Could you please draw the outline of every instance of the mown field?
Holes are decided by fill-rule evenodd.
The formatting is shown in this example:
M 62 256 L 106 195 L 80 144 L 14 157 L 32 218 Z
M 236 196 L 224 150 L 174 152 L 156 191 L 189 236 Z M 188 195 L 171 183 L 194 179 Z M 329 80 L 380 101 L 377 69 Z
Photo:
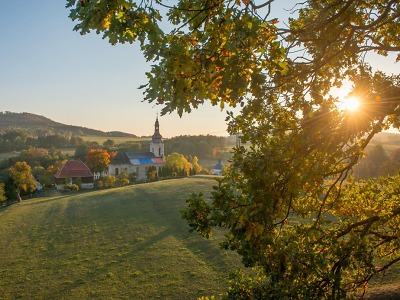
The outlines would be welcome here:
M 0 161 L 7 159 L 11 157 L 14 157 L 19 155 L 19 152 L 9 152 L 5 153 L 0 153 Z
M 100 191 L 93 191 L 72 195 L 32 199 L 0 210 L 0 299 L 183 299 L 195 299 L 204 295 L 220 295 L 227 286 L 227 273 L 241 266 L 240 259 L 231 252 L 226 252 L 219 249 L 218 244 L 222 237 L 221 232 L 211 240 L 204 240 L 194 233 L 188 233 L 188 226 L 179 216 L 178 210 L 185 207 L 185 200 L 190 192 L 210 192 L 215 181 L 210 177 L 195 176 L 190 178 L 171 180 Z M 400 299 L 400 269 L 398 265 L 372 281 L 367 299 Z
M 95 191 L 72 195 L 28 200 L 0 210 L 0 299 L 179 299 L 194 299 L 203 295 L 220 294 L 227 285 L 227 274 L 241 264 L 232 252 L 225 252 L 219 249 L 218 242 L 221 238 L 221 234 L 210 241 L 202 239 L 196 233 L 188 233 L 188 227 L 177 211 L 185 206 L 185 200 L 190 192 L 210 192 L 214 181 L 209 177 L 194 177 L 177 180 L 171 180 L 100 191 Z

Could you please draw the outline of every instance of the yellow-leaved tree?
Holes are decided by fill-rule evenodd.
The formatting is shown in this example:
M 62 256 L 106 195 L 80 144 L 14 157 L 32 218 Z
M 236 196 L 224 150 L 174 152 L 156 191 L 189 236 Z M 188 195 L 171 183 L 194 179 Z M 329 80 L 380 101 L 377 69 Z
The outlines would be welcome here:
M 36 181 L 35 180 L 31 172 L 31 167 L 25 162 L 16 162 L 13 166 L 8 169 L 9 172 L 15 186 L 17 195 L 18 201 L 22 201 L 21 194 L 21 192 L 33 192 L 37 187 Z

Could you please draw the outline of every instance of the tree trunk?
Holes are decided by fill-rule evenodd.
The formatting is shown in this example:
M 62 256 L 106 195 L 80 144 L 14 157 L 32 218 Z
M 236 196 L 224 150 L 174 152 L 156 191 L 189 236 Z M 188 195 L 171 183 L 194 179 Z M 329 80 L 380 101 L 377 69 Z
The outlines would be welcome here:
M 20 195 L 20 190 L 18 187 L 16 190 L 17 198 L 18 202 L 22 202 L 22 199 Z

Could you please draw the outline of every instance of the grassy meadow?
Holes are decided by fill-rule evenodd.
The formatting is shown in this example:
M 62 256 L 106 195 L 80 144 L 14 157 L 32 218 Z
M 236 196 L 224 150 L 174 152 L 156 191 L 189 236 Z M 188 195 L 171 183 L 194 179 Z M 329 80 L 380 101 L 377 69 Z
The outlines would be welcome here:
M 99 191 L 48 198 L 39 198 L 22 202 L 0 210 L 0 299 L 7 299 L 174 299 L 192 299 L 204 295 L 219 295 L 227 285 L 227 273 L 239 266 L 239 259 L 231 252 L 225 252 L 219 249 L 218 242 L 221 238 L 221 234 L 210 241 L 202 239 L 195 233 L 189 233 L 187 223 L 180 218 L 178 210 L 185 207 L 185 200 L 190 192 L 210 192 L 215 181 L 208 177 L 194 177 L 177 180 L 171 180 Z
M 12 152 L 0 153 L 0 161 L 7 159 L 11 158 L 9 157 L 14 157 L 19 155 L 19 152 L 13 151 L 15 152 Z

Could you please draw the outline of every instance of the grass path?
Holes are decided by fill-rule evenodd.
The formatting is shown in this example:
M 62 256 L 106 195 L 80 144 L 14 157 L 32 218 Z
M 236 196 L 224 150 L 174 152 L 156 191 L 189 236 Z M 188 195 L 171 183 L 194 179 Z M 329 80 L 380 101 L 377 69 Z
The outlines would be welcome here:
M 232 258 L 232 253 L 222 252 L 218 246 L 218 239 L 211 241 L 203 240 L 195 234 L 188 233 L 188 227 L 177 211 L 185 206 L 184 201 L 191 192 L 210 191 L 214 181 L 207 178 L 195 177 L 181 180 L 173 180 L 68 196 L 31 200 L 0 210 L 0 297 L 7 299 L 142 299 L 194 299 L 199 296 L 209 294 L 218 295 L 226 286 L 226 273 L 239 263 L 237 258 Z

